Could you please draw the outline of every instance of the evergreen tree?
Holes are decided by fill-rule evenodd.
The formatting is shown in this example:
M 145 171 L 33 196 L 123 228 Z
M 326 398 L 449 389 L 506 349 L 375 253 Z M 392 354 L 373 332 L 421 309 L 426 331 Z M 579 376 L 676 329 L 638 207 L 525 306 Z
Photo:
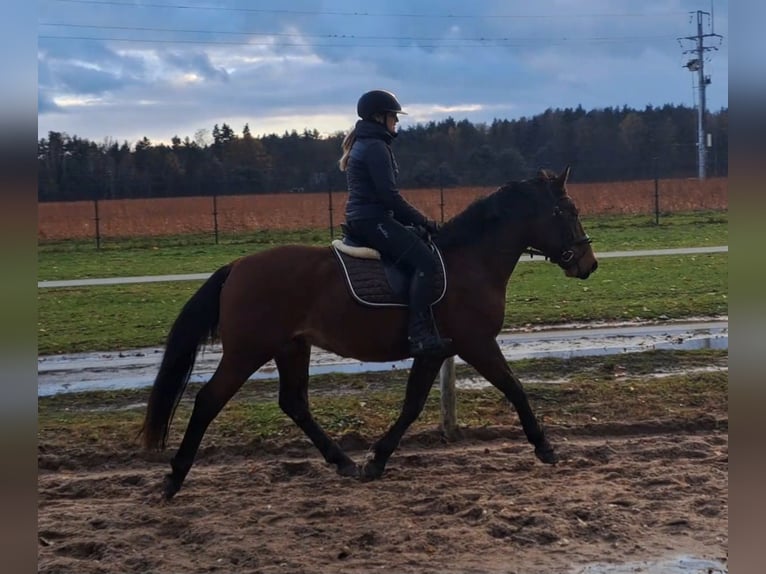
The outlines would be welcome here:
M 573 165 L 578 182 L 697 176 L 696 110 L 682 106 L 667 105 L 636 110 L 627 107 L 586 110 L 582 108 L 549 109 L 538 115 L 511 120 L 497 118 L 489 125 L 448 118 L 401 129 L 394 150 L 400 166 L 399 187 L 403 189 L 444 186 L 494 186 L 533 175 L 540 166 L 560 169 L 567 164 Z M 107 140 L 101 144 L 54 131 L 38 141 L 38 200 L 43 201 L 67 201 L 84 199 L 206 195 L 234 193 L 272 193 L 296 190 L 320 192 L 345 189 L 345 176 L 336 168 L 344 132 L 324 137 L 314 128 L 255 137 L 246 123 L 239 138 L 227 123 L 213 125 L 212 131 L 198 129 L 191 138 L 174 135 L 168 144 L 153 145 L 146 136 L 132 146 Z M 712 137 L 707 166 L 709 175 L 728 175 L 728 108 L 708 113 L 705 124 Z

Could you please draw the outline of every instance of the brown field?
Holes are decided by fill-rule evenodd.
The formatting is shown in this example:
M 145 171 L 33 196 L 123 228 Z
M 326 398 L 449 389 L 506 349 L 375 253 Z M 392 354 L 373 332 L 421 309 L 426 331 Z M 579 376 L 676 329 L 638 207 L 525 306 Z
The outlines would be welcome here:
M 256 230 L 329 228 L 331 220 L 336 227 L 342 220 L 347 194 L 343 192 L 333 192 L 331 210 L 329 194 L 272 194 L 237 196 L 218 196 L 216 209 L 219 232 L 226 233 Z M 213 197 L 191 197 L 126 200 L 103 200 L 98 202 L 100 233 L 102 237 L 121 237 L 208 233 L 214 230 Z M 632 214 L 653 213 L 655 209 L 655 185 L 653 180 L 609 183 L 569 184 L 569 191 L 583 215 L 606 214 Z M 659 180 L 659 209 L 663 212 L 727 209 L 728 205 L 728 178 L 712 178 L 707 180 L 689 179 Z M 90 201 L 38 203 L 38 240 L 83 239 L 96 237 L 95 204 Z M 448 219 L 461 211 L 473 200 L 491 193 L 495 189 L 482 186 L 444 189 L 444 220 Z M 407 199 L 431 217 L 441 220 L 441 194 L 439 189 L 402 190 Z

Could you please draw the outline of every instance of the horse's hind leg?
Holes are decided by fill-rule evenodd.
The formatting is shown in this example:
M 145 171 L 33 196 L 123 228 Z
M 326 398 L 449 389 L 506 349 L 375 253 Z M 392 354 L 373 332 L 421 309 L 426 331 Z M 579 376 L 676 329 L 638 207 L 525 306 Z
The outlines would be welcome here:
M 211 379 L 201 388 L 196 396 L 194 407 L 181 444 L 176 454 L 171 460 L 171 473 L 166 476 L 164 484 L 164 494 L 166 499 L 172 498 L 179 490 L 193 463 L 205 432 L 210 424 L 229 400 L 241 387 L 250 375 L 266 362 L 270 357 L 257 359 L 235 356 L 224 352 L 222 359 Z
M 394 424 L 388 430 L 373 446 L 371 450 L 371 458 L 362 466 L 361 478 L 367 480 L 379 478 L 383 473 L 388 460 L 396 448 L 409 426 L 418 418 L 424 407 L 431 388 L 443 361 L 441 358 L 425 357 L 419 357 L 414 360 L 408 379 L 405 396 L 401 412 Z
M 512 371 L 495 340 L 487 341 L 482 340 L 470 348 L 461 350 L 460 356 L 495 387 L 499 389 L 514 406 L 518 414 L 523 429 L 529 442 L 535 447 L 535 455 L 544 463 L 553 464 L 558 461 L 558 456 L 548 440 L 542 427 L 539 423 L 531 408 L 526 394 L 520 381 Z
M 358 469 L 356 463 L 345 454 L 337 443 L 331 439 L 313 417 L 309 409 L 308 392 L 310 353 L 311 346 L 304 338 L 295 338 L 282 347 L 275 357 L 275 361 L 279 372 L 279 404 L 282 410 L 300 427 L 318 449 L 328 463 L 336 465 L 338 473 L 345 476 L 358 476 Z

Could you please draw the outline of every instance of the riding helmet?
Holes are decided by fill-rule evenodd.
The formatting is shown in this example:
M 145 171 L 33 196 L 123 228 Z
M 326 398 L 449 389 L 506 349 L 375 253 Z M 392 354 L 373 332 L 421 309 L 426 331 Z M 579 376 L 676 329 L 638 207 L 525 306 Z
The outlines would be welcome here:
M 363 119 L 370 119 L 375 113 L 394 113 L 406 115 L 402 110 L 401 105 L 394 94 L 388 91 L 382 90 L 373 90 L 365 93 L 359 98 L 357 105 L 357 112 L 359 117 Z

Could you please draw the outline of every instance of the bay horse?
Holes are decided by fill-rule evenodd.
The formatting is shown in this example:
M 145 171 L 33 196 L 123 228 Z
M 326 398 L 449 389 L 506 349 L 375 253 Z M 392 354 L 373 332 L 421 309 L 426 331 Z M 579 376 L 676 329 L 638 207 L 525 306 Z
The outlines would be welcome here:
M 391 427 L 372 446 L 366 462 L 359 467 L 322 428 L 310 413 L 308 395 L 310 351 L 312 346 L 364 361 L 385 362 L 407 359 L 407 308 L 369 308 L 352 299 L 335 256 L 330 247 L 284 245 L 239 258 L 215 271 L 183 307 L 170 330 L 160 368 L 150 393 L 142 431 L 144 448 L 164 449 L 170 423 L 192 372 L 198 350 L 211 338 L 220 338 L 223 356 L 210 380 L 198 391 L 185 433 L 162 485 L 166 500 L 176 495 L 192 466 L 207 427 L 254 372 L 273 358 L 279 373 L 279 406 L 307 435 L 328 463 L 335 465 L 338 474 L 367 480 L 379 478 L 407 429 L 420 414 L 445 357 L 415 357 L 410 370 L 400 414 Z M 566 186 L 570 171 L 569 166 L 560 174 L 541 169 L 535 177 L 505 184 L 446 222 L 434 239 L 443 256 L 447 280 L 445 295 L 433 308 L 439 333 L 453 340 L 448 354 L 459 356 L 506 396 L 518 413 L 522 427 L 539 461 L 554 464 L 559 459 L 531 408 L 521 383 L 511 370 L 495 340 L 503 325 L 507 283 L 522 253 L 540 254 L 559 266 L 568 277 L 586 279 L 599 265 Z

